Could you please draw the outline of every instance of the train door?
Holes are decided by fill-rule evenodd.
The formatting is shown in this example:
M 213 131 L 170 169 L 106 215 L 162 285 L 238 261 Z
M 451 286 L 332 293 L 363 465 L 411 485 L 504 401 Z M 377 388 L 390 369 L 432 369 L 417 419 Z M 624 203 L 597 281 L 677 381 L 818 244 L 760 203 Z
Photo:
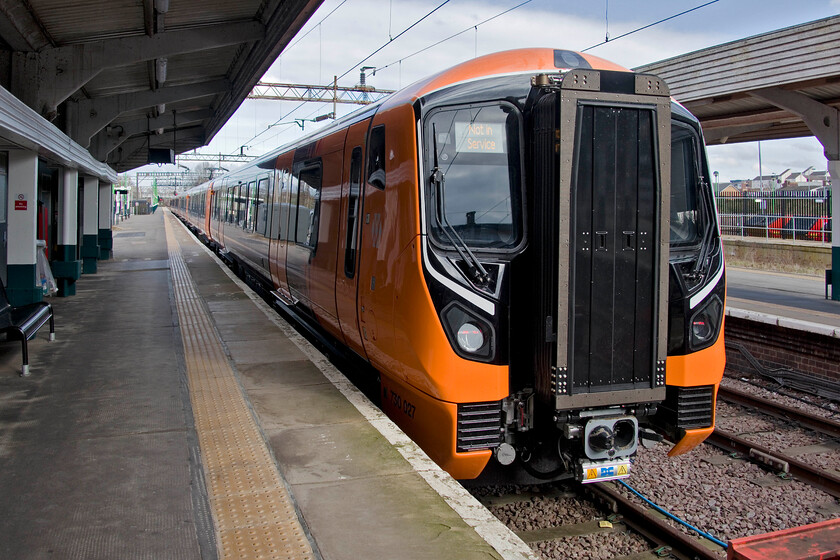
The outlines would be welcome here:
M 363 177 L 365 177 L 361 221 L 360 252 L 358 270 L 358 308 L 359 326 L 365 350 L 369 358 L 374 364 L 381 363 L 386 359 L 385 347 L 390 334 L 387 330 L 392 323 L 393 305 L 393 287 L 388 279 L 389 268 L 387 260 L 387 244 L 383 242 L 383 232 L 391 226 L 386 223 L 386 181 L 385 164 L 386 160 L 385 125 L 371 127 L 367 142 Z
M 206 195 L 204 199 L 203 220 L 203 230 L 208 238 L 208 239 L 212 239 L 213 237 L 211 229 L 211 225 L 213 217 L 213 205 L 214 193 L 212 182 L 206 192 Z
M 289 290 L 293 299 L 302 302 L 309 308 L 309 284 L 308 277 L 309 265 L 314 255 L 318 239 L 322 167 L 319 158 L 295 163 L 292 180 L 289 232 L 290 238 L 287 245 L 286 266 Z
M 364 147 L 369 124 L 369 120 L 352 125 L 348 131 L 345 143 L 343 161 L 344 169 L 342 175 L 344 179 L 342 184 L 339 238 L 339 250 L 335 289 L 338 316 L 341 329 L 346 345 L 362 356 L 366 356 L 357 314 L 358 278 L 358 246 L 361 211 L 361 191 L 363 172 Z
M 660 233 L 657 224 L 659 195 L 656 115 L 653 108 L 582 102 L 577 107 L 577 136 L 571 191 L 570 307 L 569 360 L 574 394 L 633 388 L 649 388 L 657 367 L 657 297 L 660 289 L 658 271 Z
M 270 253 L 270 271 L 277 290 L 276 295 L 288 303 L 294 303 L 288 284 L 288 278 L 286 268 L 286 259 L 290 240 L 289 229 L 290 210 L 292 199 L 292 193 L 291 154 L 279 158 L 275 175 L 274 204 L 272 210 Z
M 224 231 L 226 218 L 228 210 L 228 206 L 229 198 L 227 184 L 227 177 L 214 183 L 213 187 L 217 203 L 217 213 L 216 217 L 217 223 L 217 228 L 215 232 L 215 238 L 221 247 L 225 247 L 224 236 Z

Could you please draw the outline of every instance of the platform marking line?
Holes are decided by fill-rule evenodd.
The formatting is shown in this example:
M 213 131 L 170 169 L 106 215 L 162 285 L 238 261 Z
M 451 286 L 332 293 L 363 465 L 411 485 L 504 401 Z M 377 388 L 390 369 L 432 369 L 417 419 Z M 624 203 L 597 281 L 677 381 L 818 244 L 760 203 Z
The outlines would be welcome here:
M 524 541 L 505 525 L 460 484 L 430 459 L 428 455 L 362 393 L 330 362 L 328 358 L 302 336 L 244 282 L 235 275 L 209 248 L 198 242 L 199 246 L 214 260 L 231 280 L 236 283 L 266 317 L 285 334 L 365 418 L 411 464 L 413 469 L 428 483 L 465 522 L 506 560 L 536 560 L 536 555 Z M 181 222 L 177 221 L 189 235 L 193 235 Z
M 190 395 L 214 523 L 220 558 L 227 559 L 273 558 L 292 559 L 315 559 L 314 554 L 272 456 L 251 412 L 202 300 L 198 295 L 168 218 L 165 222 L 172 280 L 183 343 Z

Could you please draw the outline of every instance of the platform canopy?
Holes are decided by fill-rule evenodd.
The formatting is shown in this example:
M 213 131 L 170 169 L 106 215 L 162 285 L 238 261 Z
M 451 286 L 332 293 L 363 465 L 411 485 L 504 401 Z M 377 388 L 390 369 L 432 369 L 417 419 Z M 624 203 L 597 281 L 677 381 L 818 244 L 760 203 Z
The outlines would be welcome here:
M 0 86 L 92 154 L 92 158 L 122 172 L 169 156 L 169 150 L 179 153 L 207 144 L 241 104 L 250 91 L 323 0 L 207 0 L 200 2 L 179 0 L 0 0 Z
M 655 74 L 665 79 L 674 97 L 700 119 L 707 145 L 816 135 L 822 141 L 830 159 L 837 159 L 837 132 L 836 111 L 840 104 L 840 15 L 823 19 L 715 46 L 639 67 L 635 71 Z M 821 135 L 822 131 L 829 137 L 828 146 Z M 815 130 L 809 127 L 809 120 L 814 120 Z
M 636 71 L 656 74 L 667 82 L 674 98 L 688 108 L 701 122 L 706 144 L 715 144 L 815 136 L 823 146 L 832 185 L 832 299 L 840 300 L 840 197 L 840 106 L 840 15 L 827 18 L 723 44 L 639 67 Z

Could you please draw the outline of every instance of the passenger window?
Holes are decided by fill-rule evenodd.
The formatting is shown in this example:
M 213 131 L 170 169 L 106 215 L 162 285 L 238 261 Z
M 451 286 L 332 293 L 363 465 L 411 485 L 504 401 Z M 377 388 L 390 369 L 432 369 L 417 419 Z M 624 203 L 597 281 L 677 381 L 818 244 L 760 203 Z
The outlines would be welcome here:
M 344 269 L 346 277 L 353 278 L 355 271 L 356 251 L 358 220 L 359 194 L 361 179 L 362 153 L 361 147 L 357 147 L 352 150 L 350 170 L 350 187 L 348 203 L 347 232 L 345 256 Z
M 285 238 L 290 242 L 294 242 L 296 237 L 297 212 L 296 210 L 298 203 L 298 179 L 297 175 L 291 174 L 290 179 L 289 202 L 287 211 L 288 213 L 288 224 Z
M 255 215 L 255 231 L 263 236 L 267 236 L 268 228 L 268 217 L 266 203 L 268 196 L 269 183 L 268 178 L 258 179 L 256 191 L 254 195 Z
M 279 217 L 277 228 L 277 239 L 288 241 L 289 237 L 288 233 L 291 226 L 289 222 L 290 208 L 292 199 L 292 175 L 286 170 L 280 172 L 279 184 L 280 191 L 278 201 L 278 206 L 277 210 Z
M 321 176 L 321 168 L 319 163 L 317 166 L 306 168 L 300 171 L 298 178 L 298 197 L 296 230 L 295 239 L 296 243 L 314 249 L 317 245 L 319 219 Z
M 252 181 L 253 182 L 248 183 L 245 199 L 245 216 L 244 218 L 245 222 L 244 229 L 247 231 L 253 231 L 255 224 L 255 215 L 256 183 Z
M 367 182 L 380 189 L 385 189 L 385 159 L 386 155 L 385 142 L 385 129 L 384 125 L 380 125 L 371 130 L 368 146 L 368 169 Z
M 230 187 L 226 190 L 225 213 L 225 222 L 230 223 L 235 223 L 235 208 L 234 204 L 235 198 L 235 191 L 236 187 Z

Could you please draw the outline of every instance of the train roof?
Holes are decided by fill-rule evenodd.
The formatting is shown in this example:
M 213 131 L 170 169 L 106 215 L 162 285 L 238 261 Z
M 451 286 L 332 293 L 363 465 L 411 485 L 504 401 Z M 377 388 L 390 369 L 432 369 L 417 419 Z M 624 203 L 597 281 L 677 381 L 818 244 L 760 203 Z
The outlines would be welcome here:
M 257 158 L 246 167 L 212 180 L 218 181 L 226 177 L 234 177 L 253 167 L 272 169 L 278 156 L 298 146 L 314 141 L 359 120 L 370 117 L 380 109 L 407 103 L 414 103 L 417 99 L 444 88 L 458 84 L 496 76 L 539 73 L 553 73 L 579 68 L 631 72 L 626 68 L 594 55 L 566 50 L 547 48 L 526 48 L 498 52 L 471 59 L 412 83 L 391 95 L 342 117 L 320 129 L 281 146 Z M 212 182 L 208 182 L 193 189 L 204 190 Z

